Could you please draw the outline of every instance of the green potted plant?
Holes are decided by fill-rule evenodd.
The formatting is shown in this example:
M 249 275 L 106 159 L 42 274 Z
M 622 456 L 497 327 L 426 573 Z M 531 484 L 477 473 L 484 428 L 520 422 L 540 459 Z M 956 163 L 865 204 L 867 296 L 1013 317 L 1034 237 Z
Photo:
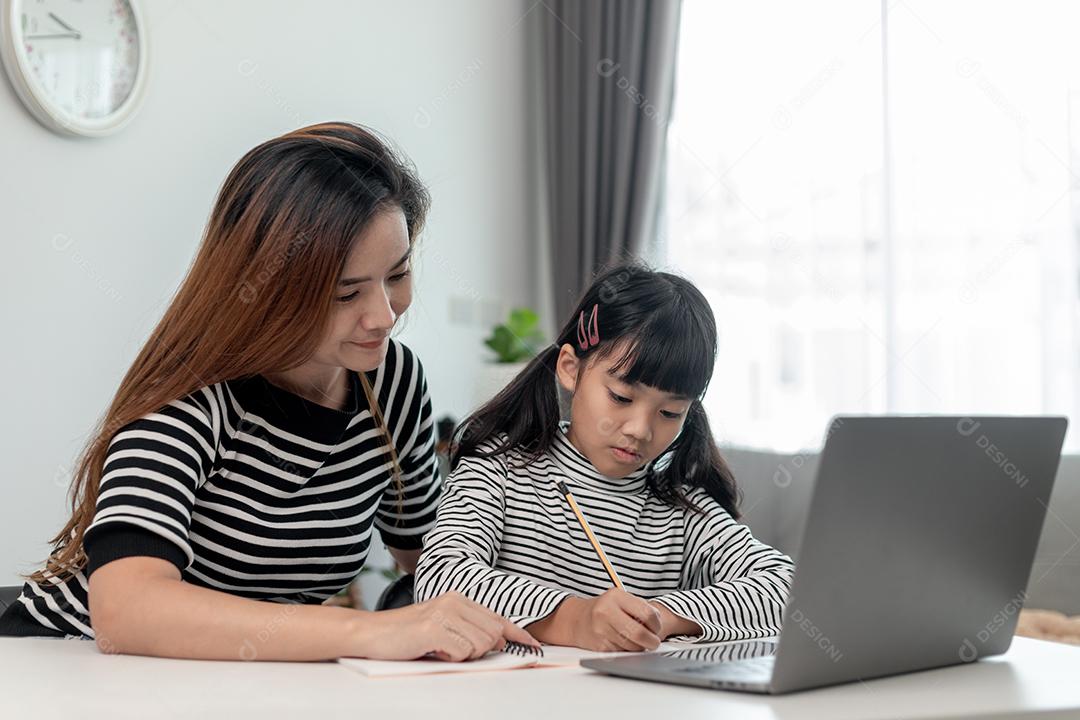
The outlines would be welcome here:
M 484 367 L 478 380 L 474 399 L 477 406 L 490 399 L 510 382 L 544 346 L 545 339 L 540 327 L 538 314 L 530 308 L 513 308 L 506 322 L 496 325 L 489 336 L 484 340 L 484 344 L 494 355 Z

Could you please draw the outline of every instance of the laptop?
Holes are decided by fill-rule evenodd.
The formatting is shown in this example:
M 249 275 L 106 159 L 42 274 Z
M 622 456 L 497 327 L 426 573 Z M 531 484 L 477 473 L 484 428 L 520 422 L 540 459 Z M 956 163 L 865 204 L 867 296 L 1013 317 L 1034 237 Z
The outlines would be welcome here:
M 776 694 L 958 664 L 1005 652 L 1009 648 L 1025 593 L 1061 453 L 1067 422 L 1065 417 L 840 416 L 832 420 L 821 457 L 793 583 L 778 639 L 581 661 L 582 666 L 610 675 L 668 683 Z

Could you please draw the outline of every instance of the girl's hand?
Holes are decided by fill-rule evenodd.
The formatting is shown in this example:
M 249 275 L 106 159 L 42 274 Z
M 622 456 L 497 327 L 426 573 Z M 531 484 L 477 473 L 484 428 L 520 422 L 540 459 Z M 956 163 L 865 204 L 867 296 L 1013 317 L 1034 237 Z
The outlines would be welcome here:
M 539 640 L 553 644 L 572 646 L 601 652 L 640 651 L 655 649 L 660 644 L 661 621 L 659 611 L 644 600 L 619 589 L 612 589 L 595 598 L 568 597 L 553 614 L 529 626 L 530 631 Z
M 502 650 L 508 640 L 539 648 L 539 643 L 527 632 L 495 613 L 455 592 L 450 592 L 425 602 L 396 609 L 360 615 L 352 631 L 355 640 L 355 656 L 374 659 L 401 660 L 417 659 L 429 655 L 449 662 L 476 659 L 493 650 Z
M 683 635 L 690 636 L 702 635 L 702 628 L 696 623 L 686 619 L 674 613 L 661 603 L 651 602 L 649 604 L 658 611 L 661 621 L 661 629 L 657 636 L 663 641 L 670 637 Z

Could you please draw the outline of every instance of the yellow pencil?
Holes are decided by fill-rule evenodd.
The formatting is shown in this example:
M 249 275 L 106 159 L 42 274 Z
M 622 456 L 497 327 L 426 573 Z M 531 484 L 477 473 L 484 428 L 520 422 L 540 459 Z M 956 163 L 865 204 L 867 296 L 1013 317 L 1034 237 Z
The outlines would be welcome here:
M 571 493 L 563 481 L 559 481 L 557 485 L 560 491 L 565 497 L 598 556 L 601 561 L 614 585 L 620 590 L 624 590 L 624 587 L 590 527 Z

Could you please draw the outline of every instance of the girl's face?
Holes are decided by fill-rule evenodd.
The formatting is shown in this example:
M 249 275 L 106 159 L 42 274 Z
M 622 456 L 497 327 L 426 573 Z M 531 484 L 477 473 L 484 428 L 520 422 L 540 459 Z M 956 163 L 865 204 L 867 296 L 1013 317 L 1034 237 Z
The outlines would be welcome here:
M 563 388 L 572 393 L 571 416 L 568 438 L 592 463 L 599 472 L 608 477 L 623 477 L 660 456 L 680 433 L 691 402 L 690 398 L 669 393 L 639 383 L 632 385 L 625 382 L 612 370 L 612 366 L 622 354 L 617 346 L 606 358 L 598 359 L 594 355 L 587 362 L 577 358 L 572 347 L 568 344 L 561 347 L 556 366 L 558 379 Z
M 411 250 L 405 217 L 400 208 L 393 207 L 381 212 L 374 217 L 362 236 L 353 244 L 337 286 L 329 323 L 329 329 L 313 359 L 330 366 L 345 367 L 358 372 L 371 370 L 383 363 L 388 347 L 388 337 L 397 320 L 411 303 L 412 291 L 410 254 Z

